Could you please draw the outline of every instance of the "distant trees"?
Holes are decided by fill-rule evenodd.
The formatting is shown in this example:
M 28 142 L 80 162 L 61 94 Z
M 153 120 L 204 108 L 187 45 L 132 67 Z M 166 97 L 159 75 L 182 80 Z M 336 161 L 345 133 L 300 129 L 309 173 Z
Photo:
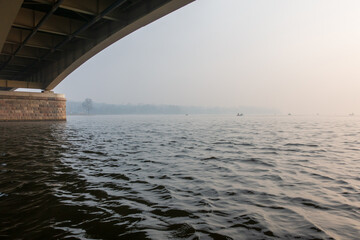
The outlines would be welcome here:
M 93 108 L 93 103 L 92 99 L 88 98 L 86 98 L 82 104 L 82 106 L 87 113 L 88 115 L 90 112 Z

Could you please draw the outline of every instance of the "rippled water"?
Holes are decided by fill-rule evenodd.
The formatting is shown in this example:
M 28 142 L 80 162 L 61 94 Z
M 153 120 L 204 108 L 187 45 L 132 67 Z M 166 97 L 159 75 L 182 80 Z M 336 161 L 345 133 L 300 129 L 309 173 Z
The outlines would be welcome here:
M 360 233 L 360 119 L 356 117 L 299 117 L 167 116 L 103 116 L 77 117 L 69 116 L 67 122 L 21 123 L 0 123 L 0 238 L 51 239 L 73 238 L 78 239 L 314 239 L 359 239 Z

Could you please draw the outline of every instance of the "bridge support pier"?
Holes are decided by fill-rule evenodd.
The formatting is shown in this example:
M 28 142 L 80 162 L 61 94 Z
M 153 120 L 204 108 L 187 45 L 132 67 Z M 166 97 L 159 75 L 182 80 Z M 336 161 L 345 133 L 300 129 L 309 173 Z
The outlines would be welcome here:
M 52 92 L 35 93 L 31 92 L 0 91 L 0 121 L 66 121 L 66 100 L 64 94 L 56 94 Z

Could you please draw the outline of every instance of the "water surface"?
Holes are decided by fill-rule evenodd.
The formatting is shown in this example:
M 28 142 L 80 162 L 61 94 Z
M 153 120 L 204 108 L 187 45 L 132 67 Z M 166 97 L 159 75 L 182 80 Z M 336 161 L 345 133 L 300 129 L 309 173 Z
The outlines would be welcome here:
M 360 119 L 356 117 L 320 117 L 275 116 L 269 117 L 197 116 L 69 116 L 67 122 L 54 122 L 0 123 L 0 238 L 51 239 L 239 239 L 356 239 L 360 236 Z

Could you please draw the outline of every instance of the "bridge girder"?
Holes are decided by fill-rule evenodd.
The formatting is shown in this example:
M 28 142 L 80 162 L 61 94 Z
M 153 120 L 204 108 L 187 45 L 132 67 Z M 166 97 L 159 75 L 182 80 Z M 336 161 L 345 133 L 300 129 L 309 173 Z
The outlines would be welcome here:
M 128 34 L 195 0 L 23 0 L 16 0 L 12 1 L 0 0 L 0 50 L 0 90 L 9 90 L 15 88 L 33 88 L 51 90 L 61 82 L 65 77 L 90 58 L 105 48 Z M 6 16 L 7 20 L 2 19 L 4 9 L 7 10 Z

